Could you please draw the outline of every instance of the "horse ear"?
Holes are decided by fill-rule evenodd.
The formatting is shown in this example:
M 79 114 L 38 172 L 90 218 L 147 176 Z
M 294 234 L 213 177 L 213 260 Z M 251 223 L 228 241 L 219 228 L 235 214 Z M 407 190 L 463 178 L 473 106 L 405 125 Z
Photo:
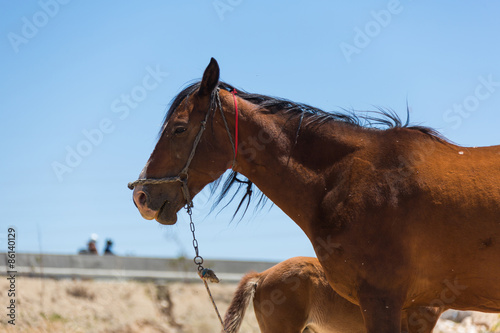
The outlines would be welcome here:
M 201 96 L 209 96 L 214 90 L 218 86 L 220 70 L 217 61 L 212 57 L 211 60 L 204 72 L 200 87 L 198 94 Z

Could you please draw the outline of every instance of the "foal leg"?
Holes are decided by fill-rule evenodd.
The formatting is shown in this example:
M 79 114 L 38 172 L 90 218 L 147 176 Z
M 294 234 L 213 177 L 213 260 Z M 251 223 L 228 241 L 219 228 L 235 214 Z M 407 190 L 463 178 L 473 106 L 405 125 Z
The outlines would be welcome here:
M 388 292 L 378 292 L 376 293 L 369 293 L 359 294 L 359 300 L 360 306 L 364 320 L 367 333 L 401 333 L 402 302 L 398 298 L 390 297 Z

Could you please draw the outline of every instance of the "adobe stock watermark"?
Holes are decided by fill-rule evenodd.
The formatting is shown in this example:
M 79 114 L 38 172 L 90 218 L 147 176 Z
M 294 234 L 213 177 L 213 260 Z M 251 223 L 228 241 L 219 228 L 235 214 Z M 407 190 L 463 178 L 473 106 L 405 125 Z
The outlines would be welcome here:
M 108 117 L 104 117 L 98 122 L 94 128 L 88 129 L 83 129 L 80 134 L 84 137 L 73 146 L 68 145 L 65 147 L 66 153 L 64 160 L 60 161 L 53 161 L 51 164 L 52 169 L 59 182 L 63 181 L 66 174 L 72 173 L 83 161 L 85 157 L 87 157 L 93 152 L 95 148 L 102 144 L 106 136 L 112 133 L 116 128 L 117 120 Z M 147 98 L 148 94 L 157 88 L 169 74 L 161 70 L 158 64 L 156 67 L 147 66 L 145 69 L 146 73 L 143 77 L 141 83 L 132 87 L 128 93 L 123 93 L 112 101 L 110 105 L 110 110 L 121 121 L 127 119 L 131 111 L 135 109 Z
M 385 9 L 378 10 L 373 10 L 369 13 L 373 20 L 367 21 L 361 29 L 358 25 L 354 29 L 354 35 L 352 43 L 342 42 L 339 45 L 341 51 L 348 64 L 352 61 L 353 56 L 361 53 L 381 32 L 391 24 L 393 17 L 400 14 L 404 9 L 399 0 L 390 0 L 387 4 Z
M 479 82 L 472 93 L 464 98 L 461 103 L 456 103 L 450 108 L 443 113 L 443 120 L 448 123 L 450 123 L 453 129 L 458 129 L 463 122 L 463 120 L 469 118 L 471 114 L 477 111 L 482 102 L 490 98 L 497 90 L 500 85 L 500 81 L 494 81 L 492 74 L 489 74 L 486 78 L 482 76 L 477 77 Z
M 22 24 L 19 33 L 13 32 L 8 32 L 7 37 L 11 46 L 15 53 L 18 53 L 21 45 L 24 45 L 37 36 L 40 30 L 48 24 L 50 20 L 56 16 L 60 12 L 61 6 L 67 5 L 72 0 L 40 0 L 38 2 L 39 10 L 29 17 L 23 16 L 21 19 Z
M 427 305 L 431 308 L 439 308 L 441 312 L 445 309 L 449 308 L 449 305 L 453 304 L 456 300 L 468 286 L 466 285 L 462 285 L 456 277 L 452 282 L 447 279 L 443 280 L 444 287 L 439 294 L 437 298 L 434 299 Z M 418 327 L 418 332 L 428 332 L 431 325 L 434 326 L 435 322 L 434 314 L 425 307 L 419 307 L 417 312 L 414 312 L 409 316 L 408 321 L 410 325 Z
M 409 178 L 419 172 L 417 166 L 426 163 L 427 160 L 432 157 L 436 150 L 438 142 L 434 140 L 429 140 L 420 142 L 411 150 L 397 156 L 397 159 L 399 163 L 393 171 L 384 173 L 384 178 L 389 190 L 388 200 L 392 205 L 397 206 L 402 194 L 407 192 L 409 189 L 409 183 L 408 185 Z
M 272 290 L 267 294 L 267 298 L 265 298 L 259 301 L 253 299 L 257 312 L 262 316 L 268 318 L 272 318 L 274 311 L 286 302 L 289 301 L 286 293 L 281 288 L 277 288 Z M 288 289 L 284 289 L 291 292 L 303 289 L 308 287 L 310 282 L 305 274 L 295 273 L 291 274 L 284 275 L 280 277 L 281 286 Z M 303 283 L 307 283 L 304 287 Z
M 213 0 L 212 4 L 220 20 L 223 21 L 227 12 L 231 12 L 244 1 L 242 0 Z

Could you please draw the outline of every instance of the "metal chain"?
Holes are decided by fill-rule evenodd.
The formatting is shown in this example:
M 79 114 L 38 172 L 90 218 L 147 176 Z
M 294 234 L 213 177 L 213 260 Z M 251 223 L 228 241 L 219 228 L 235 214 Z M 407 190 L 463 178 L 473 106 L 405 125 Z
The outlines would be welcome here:
M 203 267 L 204 258 L 199 255 L 199 245 L 195 235 L 195 225 L 192 218 L 192 207 L 194 206 L 192 200 L 186 204 L 186 208 L 190 221 L 190 229 L 192 233 L 193 239 L 193 247 L 195 251 L 195 256 L 193 260 L 196 265 L 197 265 L 198 273 L 200 277 L 204 283 L 206 289 L 221 325 L 224 333 L 226 331 L 223 320 L 211 292 L 207 282 L 207 278 L 213 282 L 219 282 L 218 278 L 215 275 L 212 270 Z
M 192 233 L 193 239 L 192 243 L 195 251 L 195 256 L 193 260 L 194 262 L 198 267 L 199 268 L 197 268 L 199 272 L 203 271 L 204 267 L 202 266 L 204 261 L 204 260 L 199 254 L 199 245 L 195 235 L 195 225 L 192 218 L 192 203 L 191 201 L 191 205 L 186 205 L 186 209 L 189 216 L 190 222 L 190 229 Z

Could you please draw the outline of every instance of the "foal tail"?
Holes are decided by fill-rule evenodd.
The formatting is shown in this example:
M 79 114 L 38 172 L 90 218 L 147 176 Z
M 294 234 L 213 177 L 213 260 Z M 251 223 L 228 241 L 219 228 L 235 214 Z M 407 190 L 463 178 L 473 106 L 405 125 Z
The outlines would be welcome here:
M 230 305 L 225 315 L 224 323 L 225 333 L 236 333 L 238 332 L 250 301 L 254 296 L 260 274 L 255 272 L 250 272 L 243 277 L 240 282 L 234 295 Z

